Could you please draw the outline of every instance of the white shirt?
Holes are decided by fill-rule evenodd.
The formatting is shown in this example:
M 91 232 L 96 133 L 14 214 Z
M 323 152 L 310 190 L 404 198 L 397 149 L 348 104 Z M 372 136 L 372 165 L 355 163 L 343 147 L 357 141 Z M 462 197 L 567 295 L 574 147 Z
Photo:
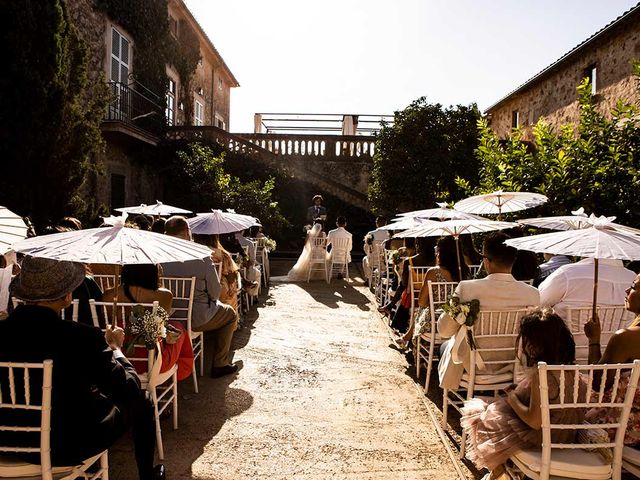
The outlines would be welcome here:
M 248 247 L 248 255 L 250 260 L 254 263 L 256 262 L 257 243 L 243 236 L 240 232 L 236 232 L 235 236 L 238 241 L 242 247 Z
M 381 243 L 389 238 L 389 231 L 385 230 L 378 229 L 368 232 L 365 238 L 370 236 L 373 238 L 373 242 Z M 371 245 L 368 245 L 366 240 L 364 246 L 364 251 L 367 256 L 371 253 Z
M 587 258 L 573 264 L 563 266 L 551 273 L 539 286 L 541 301 L 541 306 L 553 307 L 556 312 L 566 320 L 566 308 L 571 307 L 587 307 L 592 305 L 593 299 L 594 267 L 594 259 Z M 624 268 L 622 261 L 618 260 L 600 259 L 598 263 L 598 280 L 597 303 L 601 305 L 624 305 L 625 291 L 634 281 L 636 274 L 631 270 Z

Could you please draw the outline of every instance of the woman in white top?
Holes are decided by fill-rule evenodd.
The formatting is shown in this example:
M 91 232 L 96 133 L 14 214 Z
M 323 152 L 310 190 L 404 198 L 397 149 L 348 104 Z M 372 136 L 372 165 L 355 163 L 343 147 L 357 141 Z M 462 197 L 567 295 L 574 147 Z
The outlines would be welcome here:
M 312 253 L 313 248 L 319 248 L 313 246 L 314 239 L 319 238 L 325 238 L 326 234 L 322 230 L 322 224 L 316 223 L 308 232 L 303 251 L 296 263 L 288 273 L 287 280 L 292 281 L 306 281 L 311 263 Z M 311 276 L 316 276 L 315 273 L 318 273 L 318 278 L 323 278 L 324 276 L 321 271 L 313 273 L 315 274 Z

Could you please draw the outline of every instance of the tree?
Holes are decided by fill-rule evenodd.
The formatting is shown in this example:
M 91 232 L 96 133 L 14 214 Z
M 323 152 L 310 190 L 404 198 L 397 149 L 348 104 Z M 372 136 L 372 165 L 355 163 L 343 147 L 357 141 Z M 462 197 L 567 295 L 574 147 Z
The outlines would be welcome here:
M 167 197 L 179 204 L 198 212 L 208 211 L 212 208 L 232 208 L 239 213 L 257 216 L 270 234 L 276 235 L 289 224 L 282 214 L 277 201 L 273 197 L 275 182 L 273 178 L 262 181 L 256 178 L 245 182 L 227 172 L 226 166 L 225 153 L 216 154 L 211 148 L 197 143 L 191 143 L 175 151 L 168 146 L 165 155 L 169 163 L 165 176 L 172 179 Z
M 531 191 L 545 194 L 550 200 L 539 210 L 541 214 L 563 215 L 582 206 L 588 212 L 617 217 L 618 221 L 629 225 L 640 226 L 640 212 L 638 208 L 637 193 L 640 181 L 640 118 L 637 105 L 619 101 L 610 118 L 606 118 L 596 108 L 589 81 L 585 79 L 577 88 L 580 113 L 579 122 L 576 126 L 564 125 L 556 131 L 542 118 L 533 127 L 533 149 L 522 141 L 522 129 L 515 129 L 505 141 L 500 140 L 483 119 L 479 123 L 479 145 L 476 152 L 481 164 L 479 186 L 475 189 L 466 186 L 467 194 L 482 193 L 499 189 L 515 191 Z M 634 65 L 634 72 L 639 73 L 639 67 Z M 465 186 L 465 181 L 459 181 L 460 186 Z
M 396 113 L 393 125 L 384 125 L 378 135 L 368 199 L 375 213 L 386 214 L 434 206 L 434 202 L 453 200 L 460 197 L 463 187 L 456 182 L 456 177 L 464 173 L 469 184 L 475 186 L 477 182 L 478 161 L 473 153 L 478 144 L 476 123 L 480 116 L 476 105 L 443 108 L 441 104 L 431 104 L 423 97 L 415 101 L 404 110 Z
M 32 215 L 36 224 L 41 226 L 68 213 L 71 202 L 77 207 L 84 207 L 75 195 L 91 165 L 88 160 L 103 146 L 100 125 L 109 94 L 101 78 L 92 84 L 87 75 L 87 47 L 69 21 L 64 1 L 11 0 L 3 5 L 3 15 L 12 21 L 3 31 L 5 65 L 0 81 L 0 88 L 5 94 L 0 105 L 0 146 L 4 172 L 0 180 L 0 203 L 24 215 Z

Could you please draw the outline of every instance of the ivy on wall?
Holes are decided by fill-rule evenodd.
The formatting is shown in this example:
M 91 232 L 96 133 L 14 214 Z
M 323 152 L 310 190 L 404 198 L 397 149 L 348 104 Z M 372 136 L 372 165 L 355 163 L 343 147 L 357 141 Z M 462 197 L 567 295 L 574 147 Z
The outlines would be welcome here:
M 182 87 L 180 101 L 185 107 L 185 117 L 189 120 L 192 116 L 188 109 L 192 109 L 191 78 L 200 59 L 199 43 L 197 34 L 181 21 L 180 37 L 177 41 L 171 34 L 169 28 L 167 0 L 95 0 L 97 8 L 103 12 L 114 22 L 120 25 L 133 36 L 133 72 L 137 81 L 156 95 L 160 104 L 164 106 L 167 85 L 166 64 L 172 65 L 178 73 Z

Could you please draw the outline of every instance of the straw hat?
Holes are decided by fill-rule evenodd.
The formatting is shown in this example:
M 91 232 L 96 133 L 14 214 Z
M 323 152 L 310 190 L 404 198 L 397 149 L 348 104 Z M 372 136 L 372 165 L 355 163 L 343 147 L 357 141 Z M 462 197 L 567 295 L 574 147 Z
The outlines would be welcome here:
M 57 300 L 74 291 L 83 281 L 85 277 L 85 267 L 80 263 L 53 260 L 44 258 L 28 257 L 22 261 L 20 274 L 13 279 L 10 285 L 11 295 L 28 302 L 43 302 Z

